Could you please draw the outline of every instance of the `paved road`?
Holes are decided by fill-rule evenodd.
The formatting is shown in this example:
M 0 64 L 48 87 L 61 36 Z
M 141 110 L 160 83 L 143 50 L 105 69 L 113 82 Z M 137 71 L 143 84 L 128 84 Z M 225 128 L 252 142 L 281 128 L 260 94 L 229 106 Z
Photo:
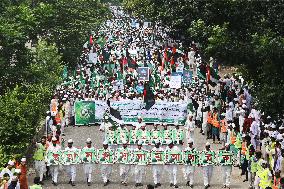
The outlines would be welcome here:
M 134 176 L 133 171 L 130 178 L 129 183 L 127 187 L 120 185 L 119 170 L 119 165 L 113 165 L 113 171 L 111 179 L 112 183 L 105 187 L 104 186 L 100 174 L 99 166 L 95 166 L 93 176 L 93 182 L 91 186 L 87 186 L 86 181 L 84 177 L 82 165 L 77 165 L 76 187 L 73 187 L 69 184 L 67 184 L 69 180 L 65 172 L 64 171 L 60 172 L 59 177 L 59 184 L 56 188 L 52 185 L 50 180 L 45 181 L 44 189 L 68 189 L 72 188 L 77 189 L 90 188 L 104 188 L 109 189 L 128 188 L 135 188 L 134 184 Z M 65 139 L 72 138 L 76 147 L 80 147 L 85 145 L 85 140 L 89 137 L 93 140 L 93 144 L 98 148 L 102 148 L 102 134 L 99 130 L 98 126 L 94 126 L 92 127 L 70 127 L 66 128 L 65 133 L 66 134 Z M 243 179 L 240 175 L 240 170 L 237 168 L 233 168 L 231 183 L 231 188 L 248 188 L 248 183 L 243 183 Z M 212 182 L 210 188 L 214 189 L 218 189 L 222 188 L 222 175 L 220 167 L 214 167 L 213 174 Z M 195 131 L 195 146 L 198 150 L 202 150 L 206 142 L 207 142 L 205 137 L 199 133 L 198 127 Z M 203 179 L 202 172 L 199 166 L 195 171 L 195 181 L 194 188 L 200 189 L 204 188 L 203 183 Z M 153 183 L 152 170 L 149 165 L 146 169 L 146 174 L 143 180 L 144 185 Z M 182 166 L 180 166 L 178 172 L 178 182 L 179 188 L 190 188 L 185 185 L 186 182 L 183 176 Z M 161 189 L 170 189 L 169 184 L 168 175 L 166 170 L 162 176 L 162 185 Z M 218 150 L 220 148 L 220 144 L 212 144 L 211 148 L 214 150 Z M 29 178 L 30 181 L 34 175 L 31 175 Z M 144 188 L 143 186 L 138 188 Z

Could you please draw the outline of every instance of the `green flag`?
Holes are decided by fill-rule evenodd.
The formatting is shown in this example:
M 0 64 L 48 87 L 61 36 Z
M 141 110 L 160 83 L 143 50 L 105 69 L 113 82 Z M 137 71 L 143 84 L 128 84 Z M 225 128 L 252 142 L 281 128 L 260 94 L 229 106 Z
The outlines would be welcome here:
M 68 75 L 68 71 L 67 66 L 64 66 L 63 71 L 63 76 L 62 74 L 63 78 L 63 79 L 67 79 Z

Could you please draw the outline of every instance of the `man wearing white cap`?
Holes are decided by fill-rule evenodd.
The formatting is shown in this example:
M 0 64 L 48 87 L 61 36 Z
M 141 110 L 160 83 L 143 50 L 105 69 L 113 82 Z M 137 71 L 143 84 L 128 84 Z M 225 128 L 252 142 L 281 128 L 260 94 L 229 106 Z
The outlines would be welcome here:
M 163 165 L 155 164 L 152 165 L 153 175 L 155 187 L 157 187 L 161 186 L 160 182 L 162 171 Z M 155 140 L 155 147 L 150 151 L 158 152 L 162 152 L 164 151 L 163 148 L 160 147 L 160 143 L 161 144 L 159 140 Z
M 195 121 L 193 119 L 193 115 L 190 113 L 188 116 L 188 118 L 186 122 L 185 121 L 185 125 L 184 127 L 186 131 L 186 136 L 188 142 L 190 139 L 193 140 L 194 143 L 194 137 Z
M 195 167 L 187 162 L 185 162 L 186 165 L 185 166 L 183 170 L 184 170 L 184 176 L 187 181 L 186 186 L 190 186 L 190 188 L 193 188 L 194 180 L 194 173 Z M 190 139 L 188 141 L 188 148 L 187 146 L 184 150 L 184 152 L 193 152 L 197 150 L 193 147 L 193 141 L 194 140 Z
M 112 164 L 106 163 L 102 163 L 100 168 L 101 172 L 101 174 L 104 184 L 104 186 L 108 185 L 110 183 L 110 179 L 109 181 L 111 175 L 112 169 Z M 108 152 L 108 154 L 111 150 L 108 146 L 108 142 L 106 139 L 103 143 L 103 146 L 104 152 Z
M 53 121 L 50 115 L 50 111 L 48 111 L 46 112 L 45 127 L 46 127 L 45 130 L 46 128 L 46 133 L 49 134 L 52 130 Z
M 46 139 L 47 138 L 43 137 L 41 138 L 41 142 L 37 142 L 35 143 L 36 149 L 33 157 L 35 164 L 35 169 L 37 174 L 40 178 L 40 184 L 43 184 L 43 175 L 46 170 L 45 160 L 46 150 L 45 146 L 46 144 Z
M 143 174 L 145 174 L 145 164 L 144 164 L 141 162 L 140 164 L 139 160 L 135 166 L 134 175 L 135 173 L 135 185 L 136 187 L 141 186 L 143 186 L 142 181 Z M 143 141 L 141 140 L 139 140 L 137 146 L 137 148 L 133 150 L 136 152 L 144 152 L 147 151 L 142 148 Z M 135 156 L 134 158 L 136 158 Z M 143 158 L 142 156 L 141 158 Z
M 50 106 L 50 110 L 51 116 L 54 116 L 52 117 L 56 116 L 57 112 L 58 114 L 58 105 L 59 105 L 58 101 L 57 96 L 53 96 L 55 97 L 51 100 Z
M 251 118 L 254 120 L 251 125 L 250 130 L 251 142 L 254 147 L 254 149 L 258 149 L 257 148 L 259 145 L 259 139 L 261 130 L 260 129 L 260 122 L 254 119 L 254 115 L 252 113 Z
M 9 161 L 7 167 L 2 170 L 0 174 L 0 178 L 3 178 L 3 175 L 7 173 L 9 175 L 9 179 L 8 183 L 10 183 L 14 173 L 13 172 L 12 170 L 14 166 L 14 161 L 10 160 Z
M 66 169 L 67 173 L 70 178 L 69 184 L 73 185 L 71 186 L 75 186 L 75 185 L 74 181 L 75 183 L 76 171 L 76 166 L 71 164 L 72 165 L 66 165 Z M 68 143 L 66 148 L 65 149 L 65 150 L 70 151 L 75 151 L 78 149 L 74 147 L 73 146 L 73 141 L 74 140 L 70 139 L 66 142 Z
M 223 188 L 230 188 L 230 181 L 232 169 L 232 165 L 222 165 L 223 181 Z M 230 145 L 229 143 L 225 143 L 225 151 L 230 151 Z
M 201 110 L 203 115 L 202 118 L 203 118 L 202 123 L 202 135 L 206 135 L 204 134 L 207 133 L 207 125 L 208 111 L 210 111 L 209 105 L 207 101 L 206 100 L 203 104 L 203 106 Z
M 204 183 L 205 189 L 209 188 L 210 186 L 210 182 L 212 177 L 213 169 L 213 165 L 203 165 L 202 170 L 203 168 L 203 173 Z M 205 146 L 205 151 L 211 151 L 210 148 L 210 144 L 208 141 Z
M 177 164 L 171 164 L 171 162 L 167 162 L 165 166 L 167 171 L 168 171 L 169 175 L 170 185 L 170 187 L 173 187 L 178 188 L 177 181 Z M 178 147 L 176 146 L 174 146 L 174 144 L 172 140 L 169 140 L 167 141 L 168 145 L 165 151 L 165 153 L 179 153 L 180 151 Z
M 19 166 L 16 168 L 20 170 L 20 175 L 18 176 L 19 178 L 20 188 L 23 189 L 28 189 L 27 176 L 27 170 L 26 159 L 24 156 L 22 159 L 21 157 L 21 162 Z M 16 173 L 16 170 L 15 171 Z
M 104 121 L 105 122 L 101 123 L 100 128 L 99 130 L 105 133 L 103 139 L 103 140 L 107 140 L 107 138 L 108 132 L 110 127 L 112 127 L 112 125 L 109 121 L 109 117 L 107 116 L 104 117 Z
M 86 177 L 88 187 L 89 186 L 91 185 L 92 177 L 93 163 L 89 162 L 85 162 L 83 166 L 85 175 Z M 85 150 L 89 150 L 87 151 L 93 150 L 93 151 L 95 150 L 93 146 L 92 148 L 92 142 L 90 138 L 89 137 L 86 141 L 86 146 L 82 149 Z
M 57 186 L 58 180 L 58 175 L 59 165 L 51 165 L 49 161 L 47 161 L 47 166 L 50 166 L 50 171 L 52 178 L 52 184 L 55 186 Z M 50 152 L 57 152 L 61 150 L 61 146 L 58 144 L 57 143 L 57 139 L 56 137 L 52 137 L 52 145 L 49 146 L 47 150 L 47 155 Z
M 120 167 L 119 165 L 120 170 L 121 184 L 125 186 L 127 186 L 127 179 L 128 179 L 131 167 L 130 163 L 129 165 L 128 163 L 130 162 L 126 162 L 124 163 L 120 163 Z M 129 156 L 130 158 L 130 151 L 128 147 L 127 141 L 125 140 L 121 143 L 123 143 L 123 147 L 118 149 L 117 148 L 117 153 L 116 158 L 124 158 L 122 157 L 127 156 L 127 160 Z
M 137 116 L 138 122 L 134 124 L 136 127 L 136 129 L 140 129 L 140 127 L 145 125 L 145 123 L 143 123 L 143 120 L 141 116 L 139 116 L 138 117 Z

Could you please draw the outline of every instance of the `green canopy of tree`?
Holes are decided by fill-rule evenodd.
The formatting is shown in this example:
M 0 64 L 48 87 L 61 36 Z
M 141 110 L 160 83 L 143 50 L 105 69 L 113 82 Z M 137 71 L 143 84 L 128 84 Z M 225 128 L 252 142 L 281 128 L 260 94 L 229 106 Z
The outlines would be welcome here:
M 103 4 L 98 0 L 18 0 L 12 1 L 8 0 L 1 0 L 0 5 L 0 109 L 0 166 L 15 153 L 21 154 L 25 152 L 26 148 L 35 134 L 38 127 L 49 104 L 52 93 L 58 84 L 62 81 L 63 65 L 70 67 L 75 66 L 81 53 L 83 44 L 88 40 L 91 33 L 97 29 L 100 24 L 111 16 L 110 12 L 107 6 Z
M 259 108 L 266 113 L 274 115 L 284 113 L 284 98 L 283 94 L 284 86 L 284 65 L 283 61 L 284 55 L 284 14 L 283 10 L 284 6 L 284 1 L 254 1 L 218 0 L 208 1 L 186 0 L 124 0 L 123 5 L 129 12 L 139 17 L 143 16 L 150 21 L 155 22 L 159 21 L 165 26 L 169 26 L 172 31 L 171 35 L 173 38 L 184 39 L 183 41 L 188 44 L 192 41 L 200 43 L 202 52 L 206 60 L 211 56 L 216 58 L 221 64 L 238 66 L 247 80 L 252 86 L 252 91 L 256 99 Z

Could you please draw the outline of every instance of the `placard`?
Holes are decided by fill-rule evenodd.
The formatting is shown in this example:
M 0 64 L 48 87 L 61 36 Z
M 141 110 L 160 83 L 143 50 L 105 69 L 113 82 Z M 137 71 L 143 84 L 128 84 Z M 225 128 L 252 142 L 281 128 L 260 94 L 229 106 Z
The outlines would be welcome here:
M 149 154 L 148 151 L 144 150 L 136 150 L 134 151 L 133 152 L 133 162 L 132 162 L 133 164 L 142 165 L 147 165 L 148 163 Z
M 187 165 L 196 166 L 199 164 L 199 155 L 197 151 L 193 150 L 189 151 L 184 151 L 183 155 L 184 159 L 184 163 Z
M 112 145 L 113 144 L 117 144 L 117 132 L 113 130 L 108 130 L 106 134 L 106 138 L 108 142 L 108 144 Z
M 81 151 L 81 152 L 80 156 L 83 163 L 96 163 L 96 150 L 93 148 L 83 148 Z
M 117 163 L 126 164 L 130 164 L 132 159 L 132 154 L 130 150 L 131 149 L 118 148 L 115 153 L 115 162 Z
M 232 165 L 233 163 L 233 153 L 229 151 L 222 150 L 218 152 L 218 157 L 217 155 L 218 159 L 218 163 L 221 165 Z
M 62 151 L 62 156 L 63 164 L 66 165 L 78 164 L 81 163 L 80 152 L 80 150 L 78 149 L 74 150 L 66 150 Z
M 181 88 L 182 83 L 181 76 L 180 74 L 179 76 L 179 74 L 175 72 L 176 73 L 172 73 L 169 84 L 170 88 L 174 88 L 177 89 Z
M 104 164 L 113 164 L 114 162 L 114 151 L 109 149 L 99 149 L 98 152 L 98 158 L 97 156 L 99 163 Z
M 172 132 L 172 141 L 176 144 L 182 144 L 183 139 L 184 141 L 185 135 L 183 129 L 173 129 Z
M 184 70 L 183 73 L 183 83 L 186 84 L 190 84 L 192 82 L 193 72 L 188 70 Z
M 168 164 L 182 164 L 183 162 L 182 152 L 178 151 L 166 151 L 165 154 L 165 163 Z
M 116 80 L 112 82 L 113 88 L 113 89 L 117 91 L 118 90 L 123 90 L 124 88 L 123 80 Z
M 48 167 L 50 165 L 58 165 L 63 163 L 62 156 L 62 151 L 58 151 L 54 152 L 52 151 L 48 151 L 46 157 Z
M 149 81 L 150 74 L 149 69 L 149 67 L 138 67 L 137 69 L 138 77 L 137 75 L 138 81 Z
M 199 160 L 200 165 L 205 166 L 210 165 L 214 165 L 216 163 L 215 156 L 215 152 L 213 151 L 201 151 L 200 154 L 200 162 Z
M 129 133 L 127 129 L 128 128 L 122 129 L 120 129 L 120 128 L 116 130 L 116 134 L 115 134 L 116 136 L 117 144 L 122 144 L 123 141 L 128 141 Z
M 164 159 L 165 155 L 163 151 L 151 151 L 150 156 L 150 164 L 164 164 Z
M 97 53 L 89 53 L 89 63 L 93 64 L 97 64 Z
M 95 119 L 96 103 L 93 101 L 76 101 L 74 105 L 75 111 L 75 124 L 78 125 L 87 125 L 91 123 L 95 123 Z

